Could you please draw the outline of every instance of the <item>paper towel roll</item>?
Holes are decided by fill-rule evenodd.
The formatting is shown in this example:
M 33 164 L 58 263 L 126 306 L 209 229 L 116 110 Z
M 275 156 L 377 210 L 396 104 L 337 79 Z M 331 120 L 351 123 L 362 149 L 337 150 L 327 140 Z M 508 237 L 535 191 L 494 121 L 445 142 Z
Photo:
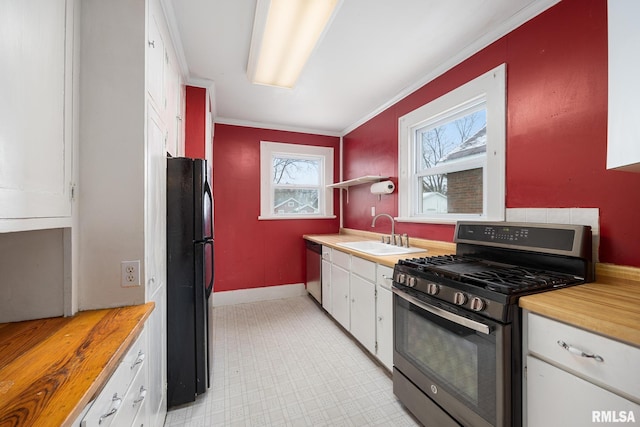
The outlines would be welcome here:
M 394 182 L 390 181 L 383 181 L 381 182 L 375 183 L 371 185 L 371 193 L 374 194 L 389 194 L 393 192 L 395 188 Z

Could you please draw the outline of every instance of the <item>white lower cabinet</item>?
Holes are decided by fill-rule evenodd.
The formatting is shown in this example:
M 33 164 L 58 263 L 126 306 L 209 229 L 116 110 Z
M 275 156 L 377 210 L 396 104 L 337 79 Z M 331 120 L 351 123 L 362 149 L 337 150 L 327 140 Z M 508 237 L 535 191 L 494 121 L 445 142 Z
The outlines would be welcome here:
M 392 370 L 393 366 L 393 299 L 391 289 L 391 285 L 393 269 L 389 267 L 377 264 L 376 281 L 376 355 L 387 369 Z
M 350 331 L 357 340 L 371 353 L 375 354 L 376 335 L 375 312 L 376 307 L 375 298 L 375 283 L 369 281 L 351 272 L 351 281 L 350 286 L 351 296 L 350 319 L 351 323 Z M 372 263 L 374 270 L 376 265 Z
M 640 349 L 536 314 L 526 313 L 527 336 L 525 382 L 526 401 L 525 422 L 530 427 L 558 425 L 566 427 L 627 422 L 640 422 L 640 371 L 637 364 L 640 359 Z
M 149 425 L 149 415 L 145 401 L 148 389 L 148 371 L 146 361 L 148 352 L 147 347 L 147 338 L 144 330 L 127 352 L 123 359 L 101 391 L 93 401 L 79 424 L 83 427 L 134 426 L 142 426 Z
M 350 292 L 349 279 L 349 271 L 335 264 L 332 264 L 330 277 L 331 283 L 331 314 L 345 329 L 350 330 L 350 315 L 349 311 L 350 307 L 349 296 Z
M 322 248 L 321 277 L 322 297 L 322 306 L 328 313 L 332 314 L 332 309 L 331 272 L 331 248 L 324 246 Z
M 385 367 L 391 370 L 393 362 L 393 329 L 391 284 L 393 269 L 335 249 L 323 247 L 322 275 L 323 297 L 323 308 L 373 355 L 377 357 Z
M 622 397 L 581 378 L 534 357 L 528 355 L 527 360 L 528 372 L 527 376 L 528 414 L 527 419 L 529 427 L 546 426 L 581 427 L 589 425 L 597 425 L 601 423 L 626 421 L 629 416 L 639 418 L 635 421 L 640 422 L 640 406 Z

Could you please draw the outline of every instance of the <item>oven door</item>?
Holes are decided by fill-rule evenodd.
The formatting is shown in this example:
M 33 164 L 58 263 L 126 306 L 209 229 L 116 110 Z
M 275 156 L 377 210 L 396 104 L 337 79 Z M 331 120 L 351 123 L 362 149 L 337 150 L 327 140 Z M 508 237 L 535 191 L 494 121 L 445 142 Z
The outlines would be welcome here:
M 444 411 L 458 423 L 467 426 L 511 426 L 511 374 L 510 325 L 503 325 L 436 300 L 417 292 L 394 287 L 394 392 L 424 425 L 429 425 L 435 417 L 445 417 Z M 411 402 L 405 403 L 402 395 Z

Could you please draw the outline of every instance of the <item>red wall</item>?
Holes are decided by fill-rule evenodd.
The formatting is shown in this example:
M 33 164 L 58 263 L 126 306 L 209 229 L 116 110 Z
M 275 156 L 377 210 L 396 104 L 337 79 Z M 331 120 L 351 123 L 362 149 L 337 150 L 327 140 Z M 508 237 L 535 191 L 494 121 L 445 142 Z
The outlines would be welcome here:
M 305 246 L 302 234 L 336 233 L 339 229 L 339 219 L 293 220 L 258 220 L 260 209 L 260 140 L 297 144 L 334 147 L 334 181 L 339 179 L 339 138 L 298 133 L 215 124 L 213 149 L 215 244 L 215 292 L 305 282 Z M 339 212 L 338 190 L 334 190 L 334 212 Z
M 415 92 L 345 136 L 344 141 L 344 179 L 370 174 L 387 174 L 397 183 L 397 125 L 399 117 L 451 90 L 502 63 L 507 63 L 507 125 L 506 204 L 508 208 L 567 208 L 571 207 L 600 208 L 600 261 L 640 267 L 640 228 L 637 217 L 640 207 L 640 174 L 606 170 L 607 123 L 607 28 L 605 0 L 565 0 L 553 7 Z M 370 206 L 376 206 L 377 213 L 386 212 L 397 216 L 397 194 L 382 196 L 382 202 L 368 192 L 368 185 L 350 189 L 350 203 L 344 207 L 344 227 L 371 230 Z M 454 226 L 400 223 L 396 227 L 399 232 L 429 239 L 452 241 Z M 388 221 L 381 221 L 374 231 L 389 232 Z
M 197 87 L 186 86 L 185 103 L 185 157 L 205 159 L 206 114 L 208 106 L 207 94 L 206 89 Z

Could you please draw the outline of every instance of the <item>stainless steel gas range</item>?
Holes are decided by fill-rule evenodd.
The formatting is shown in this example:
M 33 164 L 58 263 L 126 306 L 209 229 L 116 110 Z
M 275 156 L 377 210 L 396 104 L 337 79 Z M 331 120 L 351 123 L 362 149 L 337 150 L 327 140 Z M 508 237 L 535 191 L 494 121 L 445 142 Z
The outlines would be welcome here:
M 426 426 L 521 426 L 522 408 L 522 350 L 521 311 L 516 303 L 521 296 L 592 281 L 591 229 L 587 226 L 493 222 L 458 222 L 455 231 L 456 254 L 403 260 L 395 265 L 393 279 L 394 307 L 394 392 L 407 408 Z

